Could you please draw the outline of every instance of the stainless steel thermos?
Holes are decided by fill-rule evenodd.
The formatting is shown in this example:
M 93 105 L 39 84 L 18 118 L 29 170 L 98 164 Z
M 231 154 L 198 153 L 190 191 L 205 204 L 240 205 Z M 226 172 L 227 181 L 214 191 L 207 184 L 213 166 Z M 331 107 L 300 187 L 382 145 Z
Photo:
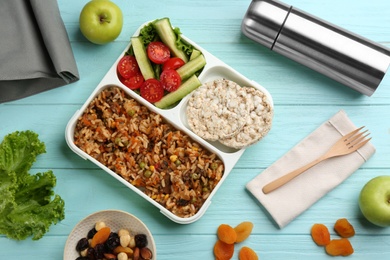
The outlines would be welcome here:
M 253 0 L 250 5 L 242 22 L 242 31 L 244 35 L 276 52 L 308 67 L 368 96 L 374 93 L 384 76 L 390 64 L 390 49 L 341 28 L 289 5 L 273 0 Z

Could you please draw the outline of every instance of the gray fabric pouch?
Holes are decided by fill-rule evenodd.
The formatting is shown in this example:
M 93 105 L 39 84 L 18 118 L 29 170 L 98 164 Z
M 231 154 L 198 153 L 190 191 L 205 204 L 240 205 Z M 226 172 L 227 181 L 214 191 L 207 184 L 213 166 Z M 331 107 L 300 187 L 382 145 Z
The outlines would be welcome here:
M 0 3 L 0 103 L 19 99 L 71 83 L 79 79 L 79 75 L 77 67 L 66 30 L 60 15 L 58 5 L 56 0 L 3 0 Z

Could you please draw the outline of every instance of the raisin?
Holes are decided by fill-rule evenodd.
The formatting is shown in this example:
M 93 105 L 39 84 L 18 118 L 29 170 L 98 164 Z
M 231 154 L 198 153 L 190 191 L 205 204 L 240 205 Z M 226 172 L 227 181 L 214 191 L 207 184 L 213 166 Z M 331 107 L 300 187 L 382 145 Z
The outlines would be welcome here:
M 334 226 L 334 230 L 335 230 L 337 234 L 344 238 L 348 238 L 351 237 L 355 235 L 355 231 L 353 227 L 346 218 L 342 218 L 337 220 Z
M 257 260 L 259 259 L 255 251 L 248 247 L 245 246 L 241 248 L 239 252 L 239 260 Z
M 236 241 L 234 242 L 239 243 L 243 241 L 249 237 L 252 231 L 253 227 L 254 226 L 252 222 L 246 221 L 237 225 L 234 229 L 237 235 Z
M 104 252 L 105 254 L 104 245 L 102 244 L 97 244 L 94 249 L 95 249 L 95 258 L 98 260 L 100 260 L 104 258 Z
M 236 240 L 237 236 L 236 232 L 230 225 L 224 224 L 222 224 L 218 227 L 217 232 L 218 239 L 225 243 L 230 244 L 234 244 Z
M 92 228 L 88 233 L 87 237 L 88 239 L 92 239 L 93 237 L 97 232 L 95 228 Z
M 79 252 L 84 250 L 88 248 L 89 247 L 89 243 L 87 238 L 83 238 L 79 240 L 76 246 L 76 250 L 79 251 Z
M 331 240 L 329 244 L 325 246 L 326 253 L 332 256 L 347 256 L 353 254 L 354 250 L 350 242 L 347 238 L 343 238 L 339 239 L 335 239 Z
M 229 244 L 225 243 L 218 239 L 215 244 L 214 247 L 214 254 L 217 260 L 228 260 L 232 258 L 234 251 L 234 244 Z
M 330 241 L 330 234 L 328 229 L 325 225 L 321 224 L 314 224 L 311 229 L 311 235 L 314 242 L 319 246 L 326 246 Z
M 102 244 L 106 242 L 111 232 L 109 227 L 106 226 L 106 227 L 101 228 L 93 237 L 91 243 L 91 247 L 93 247 L 93 248 L 98 244 Z
M 97 259 L 95 257 L 95 249 L 90 247 L 91 248 L 88 248 L 87 253 L 87 257 L 89 260 L 93 260 Z
M 112 252 L 119 244 L 120 246 L 120 240 L 118 234 L 112 232 L 105 243 L 106 250 L 109 252 Z
M 136 247 L 142 248 L 147 246 L 148 243 L 147 238 L 145 234 L 138 234 L 134 236 Z

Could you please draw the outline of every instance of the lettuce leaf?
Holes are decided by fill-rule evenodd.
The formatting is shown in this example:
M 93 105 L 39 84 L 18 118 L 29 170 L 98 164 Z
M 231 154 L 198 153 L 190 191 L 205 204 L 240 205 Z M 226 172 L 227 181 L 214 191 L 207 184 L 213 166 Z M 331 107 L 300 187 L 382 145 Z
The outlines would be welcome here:
M 12 239 L 23 240 L 32 235 L 32 240 L 38 240 L 48 231 L 50 226 L 57 223 L 65 217 L 64 210 L 64 202 L 59 195 L 54 194 L 53 190 L 56 184 L 56 178 L 52 171 L 48 171 L 43 173 L 30 174 L 29 172 L 38 155 L 46 152 L 44 143 L 39 140 L 37 134 L 31 131 L 18 132 L 18 131 L 6 136 L 0 145 L 0 194 L 2 194 L 0 202 L 0 233 Z
M 153 22 L 150 22 L 141 29 L 139 35 L 141 38 L 145 47 L 151 42 L 160 40 L 156 30 L 154 26 L 153 27 Z
M 177 47 L 182 50 L 190 57 L 194 49 L 194 47 L 183 39 L 181 36 L 182 34 L 179 28 L 178 27 L 174 28 L 174 30 L 175 33 L 177 38 L 176 43 Z

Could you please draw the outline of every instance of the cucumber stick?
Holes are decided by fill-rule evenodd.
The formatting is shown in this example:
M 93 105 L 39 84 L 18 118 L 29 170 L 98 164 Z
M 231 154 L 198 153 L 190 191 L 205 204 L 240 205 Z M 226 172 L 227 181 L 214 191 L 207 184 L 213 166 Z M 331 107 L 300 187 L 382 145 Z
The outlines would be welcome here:
M 199 50 L 195 49 L 194 49 L 192 53 L 191 52 L 190 60 L 192 60 L 196 58 L 197 57 L 202 54 Z
M 157 20 L 153 23 L 156 30 L 163 43 L 167 45 L 173 54 L 175 56 L 181 58 L 184 62 L 188 62 L 188 58 L 185 52 L 177 47 L 176 42 L 177 38 L 175 33 L 174 32 L 171 24 L 169 18 L 164 18 Z
M 170 93 L 165 96 L 159 101 L 153 104 L 157 107 L 164 109 L 174 104 L 183 98 L 201 85 L 201 83 L 196 75 L 192 75 L 191 77 L 184 82 L 182 84 L 176 91 Z
M 153 68 L 149 59 L 147 55 L 146 50 L 140 37 L 132 37 L 131 39 L 131 43 L 133 48 L 134 54 L 142 74 L 145 80 L 152 78 L 155 78 L 155 74 Z
M 204 67 L 206 63 L 205 57 L 201 54 L 200 55 L 193 59 L 188 62 L 179 68 L 178 67 L 177 71 L 183 81 L 190 77 L 192 75 L 196 72 Z

